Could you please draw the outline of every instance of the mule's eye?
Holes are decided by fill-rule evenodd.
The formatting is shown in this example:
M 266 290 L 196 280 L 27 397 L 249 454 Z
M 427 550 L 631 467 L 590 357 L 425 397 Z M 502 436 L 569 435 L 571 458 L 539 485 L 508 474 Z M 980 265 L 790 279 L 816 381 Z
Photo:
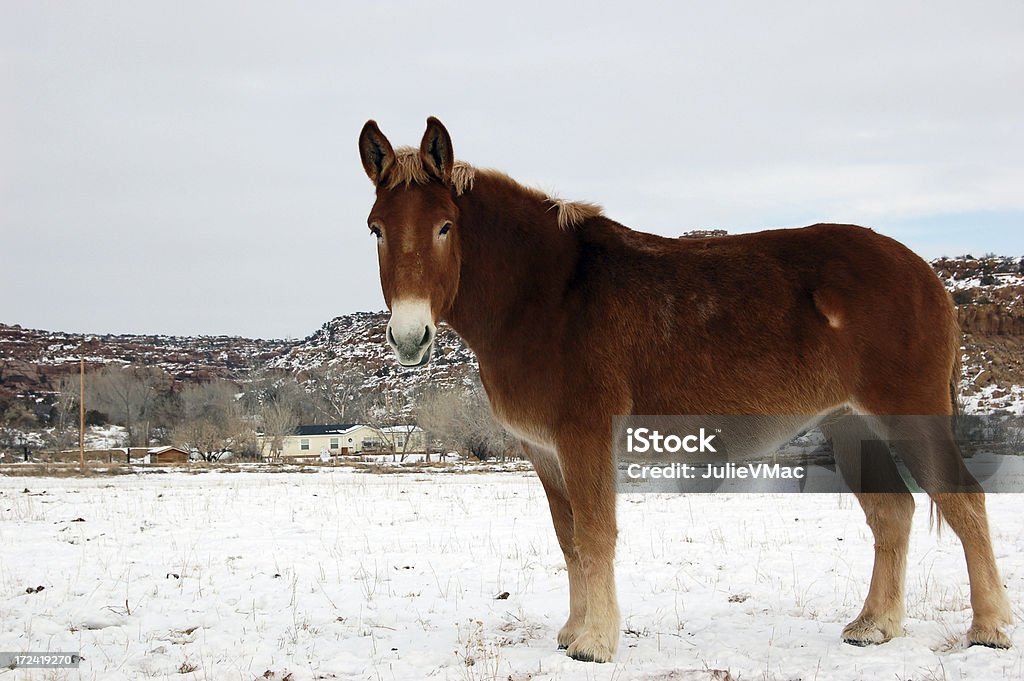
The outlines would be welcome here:
M 382 239 L 382 232 L 380 228 L 376 223 L 372 223 L 369 227 L 372 234 L 378 239 Z
M 438 232 L 438 236 L 443 236 L 447 234 L 452 226 L 450 222 L 445 222 Z

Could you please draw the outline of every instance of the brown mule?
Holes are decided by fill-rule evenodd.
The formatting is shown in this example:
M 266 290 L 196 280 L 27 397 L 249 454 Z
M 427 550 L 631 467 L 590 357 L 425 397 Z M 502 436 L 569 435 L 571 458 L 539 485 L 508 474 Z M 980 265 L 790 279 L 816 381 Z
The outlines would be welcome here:
M 611 417 L 630 414 L 825 414 L 844 407 L 866 415 L 950 415 L 954 409 L 949 385 L 956 379 L 960 337 L 950 298 L 928 264 L 896 241 L 853 225 L 824 225 L 707 239 L 672 239 L 633 231 L 603 216 L 596 205 L 562 201 L 522 186 L 504 174 L 455 161 L 449 132 L 431 117 L 419 148 L 394 149 L 373 120 L 366 123 L 358 140 L 362 164 L 377 190 L 368 224 L 377 241 L 382 288 L 391 316 L 386 335 L 401 365 L 418 366 L 429 361 L 437 320 L 446 320 L 474 350 L 495 417 L 521 440 L 543 484 L 569 575 L 570 614 L 557 639 L 576 660 L 608 661 L 616 653 L 620 622 L 613 571 L 616 536 L 615 465 L 611 448 Z M 886 486 L 863 485 L 857 495 L 875 538 L 875 562 L 865 606 L 841 636 L 852 644 L 880 643 L 901 634 L 907 549 L 914 501 L 888 456 L 871 459 L 872 470 L 862 481 L 883 480 Z M 975 482 L 963 493 L 930 493 L 941 514 L 962 540 L 967 560 L 974 616 L 968 642 L 1007 648 L 1011 613 L 992 552 L 983 494 Z M 907 464 L 940 458 L 955 468 L 959 453 L 948 428 L 925 434 L 925 445 Z M 858 452 L 840 436 L 833 443 L 843 471 Z

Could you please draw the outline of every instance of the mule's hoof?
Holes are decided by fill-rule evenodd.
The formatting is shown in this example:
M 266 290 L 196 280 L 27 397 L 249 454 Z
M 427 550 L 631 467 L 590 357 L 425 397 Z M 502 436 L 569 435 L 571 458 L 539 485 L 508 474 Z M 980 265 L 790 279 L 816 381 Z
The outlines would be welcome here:
M 603 663 L 611 661 L 614 656 L 617 640 L 608 640 L 608 637 L 592 632 L 584 631 L 568 646 L 567 651 L 568 656 L 578 661 Z
M 1000 649 L 1009 649 L 1012 645 L 1011 640 L 1000 628 L 992 626 L 983 626 L 975 624 L 967 631 L 967 641 L 969 646 L 979 645 L 991 648 Z
M 870 619 L 863 618 L 859 618 L 845 627 L 842 633 L 842 640 L 846 643 L 861 647 L 881 644 L 888 641 L 892 638 L 892 634 L 883 630 L 883 628 Z
M 558 649 L 567 649 L 579 636 L 582 630 L 582 626 L 575 623 L 566 622 L 557 635 Z

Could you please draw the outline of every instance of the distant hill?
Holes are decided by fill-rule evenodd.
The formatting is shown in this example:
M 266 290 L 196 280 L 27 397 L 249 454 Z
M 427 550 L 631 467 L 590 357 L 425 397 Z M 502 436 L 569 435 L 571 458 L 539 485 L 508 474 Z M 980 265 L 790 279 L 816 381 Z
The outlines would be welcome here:
M 361 312 L 338 316 L 301 341 L 266 340 L 224 336 L 92 335 L 83 348 L 89 369 L 108 364 L 142 363 L 161 368 L 180 382 L 191 382 L 222 378 L 243 381 L 254 371 L 269 368 L 291 371 L 301 380 L 304 371 L 326 365 L 353 370 L 365 376 L 364 389 L 373 391 L 386 385 L 392 389 L 406 385 L 413 390 L 426 384 L 454 386 L 473 384 L 479 368 L 473 355 L 451 328 L 440 324 L 432 363 L 423 369 L 402 369 L 395 361 L 384 339 L 387 312 Z M 968 412 L 1024 407 L 1024 258 L 967 256 L 934 260 L 932 265 L 954 297 L 964 335 L 962 397 Z M 77 372 L 82 336 L 64 332 L 42 331 L 0 324 L 0 396 L 46 396 L 63 374 Z

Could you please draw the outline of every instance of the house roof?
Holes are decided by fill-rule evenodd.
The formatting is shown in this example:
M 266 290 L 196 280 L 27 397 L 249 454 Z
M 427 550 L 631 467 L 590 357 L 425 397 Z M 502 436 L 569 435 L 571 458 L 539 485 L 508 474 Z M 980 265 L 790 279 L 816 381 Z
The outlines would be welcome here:
M 323 435 L 339 435 L 348 433 L 357 428 L 361 427 L 361 424 L 332 424 L 330 425 L 300 425 L 295 430 L 295 435 L 300 436 Z
M 187 455 L 189 452 L 181 447 L 173 446 L 164 446 L 149 449 L 148 452 L 150 454 L 159 454 L 166 453 L 172 451 L 176 451 Z

